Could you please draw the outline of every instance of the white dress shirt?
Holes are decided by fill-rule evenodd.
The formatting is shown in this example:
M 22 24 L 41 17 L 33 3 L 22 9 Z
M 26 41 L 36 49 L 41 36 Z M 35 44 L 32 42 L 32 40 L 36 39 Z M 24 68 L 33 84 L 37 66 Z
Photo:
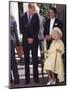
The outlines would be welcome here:
M 51 35 L 51 34 L 53 27 L 55 21 L 55 17 L 51 19 L 50 22 L 50 30 L 49 34 Z

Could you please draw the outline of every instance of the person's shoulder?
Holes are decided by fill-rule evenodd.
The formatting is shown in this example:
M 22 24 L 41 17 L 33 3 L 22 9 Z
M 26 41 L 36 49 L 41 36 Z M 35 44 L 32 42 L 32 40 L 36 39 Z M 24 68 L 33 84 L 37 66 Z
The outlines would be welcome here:
M 48 25 L 49 25 L 50 21 L 51 20 L 45 17 L 45 24 Z
M 49 18 L 45 17 L 46 18 L 46 22 L 49 22 L 51 20 Z
M 60 39 L 59 41 L 58 39 L 58 44 L 64 45 L 64 42 Z
M 26 12 L 22 14 L 21 17 L 25 17 L 27 14 L 27 12 Z
M 37 13 L 34 13 L 32 17 L 34 18 L 32 19 L 39 20 L 39 17 Z
M 54 19 L 58 22 L 62 22 L 63 21 L 58 18 Z
M 43 15 L 39 14 L 38 17 L 39 15 L 39 19 L 44 20 L 45 20 L 45 17 Z
M 64 43 L 61 39 L 60 42 L 61 44 L 65 44 Z
M 34 13 L 33 15 L 38 15 L 38 13 Z

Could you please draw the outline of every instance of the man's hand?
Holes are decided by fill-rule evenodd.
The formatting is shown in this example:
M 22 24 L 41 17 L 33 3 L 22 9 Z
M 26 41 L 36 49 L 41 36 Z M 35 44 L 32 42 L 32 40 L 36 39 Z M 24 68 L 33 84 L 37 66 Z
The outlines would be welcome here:
M 29 38 L 27 39 L 29 44 L 32 44 L 33 42 L 33 38 Z
M 52 36 L 50 35 L 46 35 L 45 39 L 47 40 L 51 40 Z

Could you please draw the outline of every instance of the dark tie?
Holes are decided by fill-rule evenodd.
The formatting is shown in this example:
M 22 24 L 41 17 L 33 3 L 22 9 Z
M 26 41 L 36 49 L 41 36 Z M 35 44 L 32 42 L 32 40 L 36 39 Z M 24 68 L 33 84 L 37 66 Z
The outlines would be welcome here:
M 31 20 L 31 16 L 29 14 L 29 24 Z

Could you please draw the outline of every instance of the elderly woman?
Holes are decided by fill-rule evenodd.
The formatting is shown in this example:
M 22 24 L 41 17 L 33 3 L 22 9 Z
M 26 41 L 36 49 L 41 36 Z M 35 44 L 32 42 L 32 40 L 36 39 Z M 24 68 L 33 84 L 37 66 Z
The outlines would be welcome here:
M 46 51 L 45 52 L 45 56 L 47 53 L 47 57 L 44 64 L 44 71 L 47 71 L 48 75 L 48 78 L 49 80 L 47 84 L 48 85 L 56 84 L 56 79 L 55 75 L 56 73 L 59 80 L 59 82 L 63 82 L 64 80 L 64 69 L 63 64 L 62 55 L 64 52 L 64 44 L 61 39 L 62 38 L 62 34 L 61 30 L 57 27 L 55 27 L 52 31 L 51 33 L 53 40 L 51 44 L 49 49 Z

